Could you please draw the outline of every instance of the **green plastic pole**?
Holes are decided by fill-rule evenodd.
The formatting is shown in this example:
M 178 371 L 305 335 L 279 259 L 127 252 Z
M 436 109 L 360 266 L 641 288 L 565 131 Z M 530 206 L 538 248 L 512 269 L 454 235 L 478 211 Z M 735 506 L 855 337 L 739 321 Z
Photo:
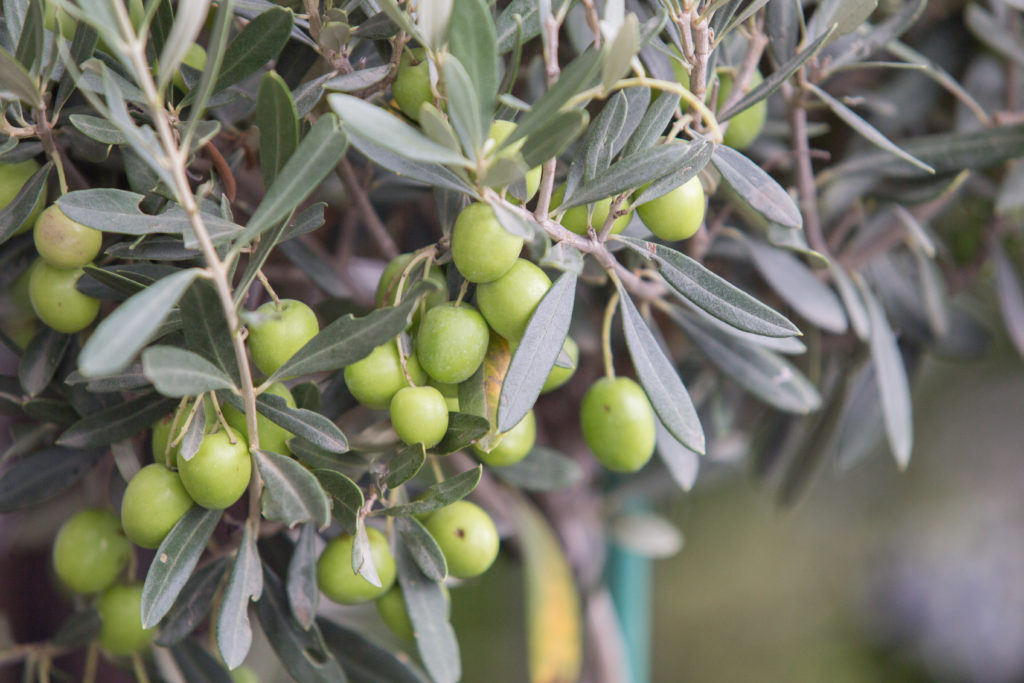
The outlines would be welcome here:
M 624 660 L 623 683 L 650 683 L 652 569 L 650 560 L 610 542 L 606 573 L 608 583 L 620 624 L 626 651 Z M 623 506 L 625 510 L 633 512 L 649 512 L 649 504 L 643 499 L 632 499 Z

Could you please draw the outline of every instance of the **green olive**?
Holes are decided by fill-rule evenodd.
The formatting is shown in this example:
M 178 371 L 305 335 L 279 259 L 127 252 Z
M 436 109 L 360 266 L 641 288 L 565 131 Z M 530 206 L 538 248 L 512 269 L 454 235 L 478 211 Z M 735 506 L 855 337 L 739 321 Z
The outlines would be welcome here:
M 569 208 L 561 217 L 561 224 L 567 229 L 577 234 L 584 235 L 588 233 L 588 222 L 587 205 Z M 593 212 L 590 218 L 590 224 L 596 232 L 600 232 L 611 210 L 612 198 L 606 198 L 593 203 Z M 612 225 L 611 234 L 621 233 L 628 226 L 631 219 L 631 213 L 628 201 L 623 203 L 621 209 L 626 209 L 626 213 L 614 220 Z M 550 205 L 552 212 L 560 206 L 565 194 L 566 187 L 563 183 L 553 192 Z
M 291 432 L 273 422 L 263 414 L 257 414 L 257 432 L 259 439 L 259 446 L 261 450 L 287 455 L 291 453 L 286 441 L 294 436 Z M 222 413 L 228 424 L 248 440 L 248 432 L 245 414 L 230 404 L 224 403 L 222 407 Z M 291 393 L 285 385 L 279 382 L 275 382 L 268 387 L 265 393 L 278 396 L 284 399 L 288 407 L 296 409 L 296 403 Z
M 395 305 L 398 285 L 403 271 L 414 256 L 412 253 L 401 254 L 390 261 L 383 272 L 378 284 L 375 295 L 376 306 L 381 307 Z M 427 278 L 438 285 L 438 289 L 428 294 L 425 299 L 427 309 L 447 301 L 447 281 L 441 269 L 436 267 L 431 267 Z M 407 294 L 413 283 L 422 279 L 423 270 L 422 263 L 410 271 L 402 290 L 403 296 Z
M 429 66 L 424 48 L 415 48 L 410 51 L 412 56 L 407 52 L 402 55 L 396 77 L 392 85 L 392 92 L 396 102 L 404 114 L 411 119 L 418 122 L 422 105 L 434 102 L 431 88 Z
M 209 509 L 224 509 L 235 503 L 248 488 L 252 466 L 246 440 L 239 433 L 228 428 L 221 431 L 208 434 L 203 438 L 198 450 L 190 460 L 186 461 L 179 452 L 177 456 L 177 466 L 182 482 L 192 499 L 198 504 Z
M 318 585 L 326 597 L 335 602 L 347 605 L 362 603 L 376 599 L 386 593 L 394 584 L 396 576 L 396 565 L 385 535 L 375 528 L 367 526 L 366 530 L 370 548 L 370 552 L 381 586 L 375 586 L 354 571 L 352 563 L 353 536 L 346 534 L 337 537 L 328 542 L 318 561 L 317 568 Z
M 389 409 L 393 396 L 401 389 L 410 385 L 402 369 L 396 340 L 390 341 L 375 348 L 369 355 L 346 367 L 344 371 L 344 378 L 349 391 L 362 404 L 375 409 L 382 410 Z M 427 376 L 415 355 L 410 355 L 406 360 L 406 368 L 414 384 L 421 385 L 427 381 Z
M 132 553 L 131 544 L 122 532 L 121 525 L 116 516 L 107 509 L 93 508 L 80 511 L 62 525 L 55 539 L 53 549 L 53 564 L 57 575 L 64 584 L 73 591 L 80 594 L 92 594 L 103 590 L 111 585 L 128 564 Z
M 750 146 L 760 135 L 764 127 L 767 117 L 767 101 L 763 99 L 733 116 L 729 120 L 723 139 L 725 145 L 741 150 Z M 717 105 L 719 109 L 723 107 L 733 87 L 733 78 L 728 72 L 722 71 L 718 74 L 720 83 L 717 100 Z M 756 70 L 752 74 L 744 94 L 760 84 L 763 80 L 761 73 Z
M 488 327 L 482 315 L 473 307 L 467 304 L 446 303 L 428 310 L 424 316 L 416 336 L 415 347 L 420 364 L 430 377 L 439 382 L 456 384 L 469 378 L 480 366 L 486 354 L 490 335 Z
M 476 294 L 480 311 L 492 329 L 511 342 L 518 342 L 522 337 L 534 311 L 552 285 L 547 275 L 536 265 L 526 259 L 518 259 L 511 269 L 497 280 L 479 285 Z
M 35 223 L 33 234 L 37 250 L 44 260 L 55 268 L 67 269 L 78 268 L 90 263 L 98 254 L 102 245 L 102 232 L 83 225 L 69 218 L 54 204 L 41 213 Z
M 658 237 L 667 241 L 674 241 L 687 239 L 695 235 L 703 223 L 705 212 L 705 195 L 699 177 L 694 176 L 682 185 L 661 196 L 638 206 L 637 213 L 645 225 Z
M 547 393 L 559 388 L 567 383 L 574 373 L 579 360 L 579 349 L 577 343 L 570 337 L 566 337 L 563 347 L 563 351 L 568 355 L 573 364 L 573 368 L 564 368 L 557 365 L 553 366 L 542 388 L 541 393 Z
M 29 283 L 29 294 L 33 309 L 42 322 L 59 332 L 70 334 L 83 330 L 93 322 L 99 313 L 100 301 L 76 290 L 76 284 L 85 271 L 80 268 L 64 270 L 52 267 L 40 258 L 32 268 Z
M 611 378 L 605 377 L 596 381 L 586 393 L 581 405 L 581 426 L 585 441 L 600 462 L 610 470 L 620 472 L 631 472 L 639 470 L 652 456 L 655 444 L 655 416 L 644 390 L 633 380 L 623 377 Z
M 517 463 L 527 456 L 533 448 L 536 438 L 536 418 L 532 408 L 522 420 L 511 429 L 504 433 L 498 445 L 487 452 L 474 445 L 473 449 L 477 457 L 484 463 L 493 467 L 503 467 Z
M 484 203 L 473 203 L 462 210 L 456 220 L 451 237 L 451 251 L 453 260 L 456 267 L 466 280 L 476 283 L 483 283 L 495 280 L 507 272 L 517 260 L 524 244 L 523 238 L 515 236 L 505 230 L 496 217 L 492 208 Z
M 259 370 L 266 375 L 271 375 L 287 361 L 319 332 L 319 326 L 315 313 L 305 304 L 299 301 L 290 299 L 282 299 L 278 304 L 272 301 L 266 303 L 257 308 L 256 312 L 265 316 L 260 322 L 249 325 L 248 345 L 254 362 Z
M 162 464 L 154 463 L 142 468 L 128 483 L 122 500 L 121 519 L 126 534 L 131 541 L 143 548 L 157 548 L 179 520 L 194 504 L 177 473 L 168 469 Z
M 28 159 L 24 161 L 12 163 L 0 163 L 0 209 L 7 207 L 30 178 L 35 173 L 40 169 L 40 165 L 33 159 Z M 16 234 L 21 234 L 32 229 L 40 213 L 44 210 L 46 203 L 46 193 L 44 190 L 39 196 L 31 213 L 17 230 Z
M 491 125 L 488 138 L 493 141 L 494 149 L 498 150 L 504 142 L 517 128 L 516 123 L 506 120 L 494 120 Z M 528 202 L 536 193 L 539 187 L 542 171 L 542 166 L 536 166 L 526 172 L 525 178 L 526 194 L 524 201 Z M 512 157 L 521 152 L 526 140 L 525 136 L 497 152 L 499 157 Z
M 125 585 L 114 585 L 107 589 L 96 603 L 101 618 L 100 643 L 107 652 L 114 655 L 129 655 L 140 651 L 148 645 L 154 634 L 154 629 L 143 629 L 141 619 L 142 582 Z
M 390 404 L 390 419 L 397 434 L 404 442 L 410 445 L 420 443 L 427 449 L 431 448 L 441 441 L 448 429 L 448 412 L 447 403 L 440 391 L 431 386 L 401 388 L 393 397 Z
M 450 575 L 457 578 L 472 578 L 485 572 L 493 563 L 497 556 L 500 542 L 496 527 L 488 513 L 470 501 L 460 500 L 430 514 L 423 523 L 440 547 L 445 557 Z

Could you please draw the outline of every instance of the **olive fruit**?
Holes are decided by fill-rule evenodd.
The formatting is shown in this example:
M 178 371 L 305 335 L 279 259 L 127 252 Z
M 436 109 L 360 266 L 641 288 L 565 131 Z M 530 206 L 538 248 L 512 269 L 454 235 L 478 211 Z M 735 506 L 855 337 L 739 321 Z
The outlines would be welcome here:
M 536 307 L 552 285 L 547 275 L 536 265 L 526 259 L 518 259 L 507 273 L 494 281 L 479 285 L 476 290 L 477 302 L 481 313 L 492 329 L 509 341 L 518 342 L 522 336 Z
M 397 289 L 403 271 L 414 256 L 409 252 L 398 256 L 391 260 L 385 268 L 378 283 L 375 295 L 376 307 L 395 305 Z M 440 288 L 431 292 L 425 298 L 427 309 L 447 301 L 447 281 L 440 268 L 430 267 L 427 278 L 437 284 Z M 421 264 L 412 269 L 403 287 L 403 296 L 407 294 L 413 283 L 422 277 L 423 270 Z
M 67 216 L 54 204 L 44 210 L 39 216 L 35 224 L 33 234 L 35 245 L 42 258 L 53 267 L 64 269 L 78 268 L 91 262 L 98 254 L 102 245 L 102 232 L 78 223 Z
M 178 521 L 195 504 L 182 483 L 179 474 L 158 463 L 154 463 L 143 468 L 129 481 L 122 500 L 121 519 L 125 533 L 132 542 L 143 548 L 157 548 Z
M 567 209 L 561 219 L 561 225 L 572 232 L 582 235 L 588 234 L 588 219 L 587 206 L 583 205 Z M 605 198 L 594 203 L 590 223 L 596 232 L 600 232 L 611 210 L 612 198 Z M 612 235 L 620 233 L 628 226 L 631 219 L 631 215 L 629 211 L 614 220 L 611 230 Z M 565 195 L 566 187 L 563 183 L 553 192 L 550 205 L 552 211 L 560 206 Z M 624 202 L 621 208 L 629 209 L 628 202 Z
M 623 377 L 611 378 L 605 377 L 596 381 L 587 391 L 581 405 L 581 427 L 586 443 L 597 458 L 607 469 L 619 472 L 631 472 L 639 470 L 652 456 L 655 444 L 655 416 L 644 390 L 633 380 Z
M 486 464 L 496 468 L 514 464 L 526 457 L 533 448 L 536 438 L 536 418 L 532 408 L 521 421 L 504 434 L 498 444 L 488 452 L 474 445 L 473 449 L 479 459 Z
M 401 587 L 396 583 L 390 590 L 379 598 L 376 603 L 378 613 L 382 620 L 395 635 L 402 639 L 412 641 L 416 636 L 404 601 L 404 597 Z M 440 583 L 446 603 L 450 602 L 450 596 L 446 584 Z
M 84 272 L 81 268 L 71 269 L 56 269 L 40 259 L 33 265 L 29 283 L 29 296 L 34 311 L 42 322 L 59 332 L 70 334 L 83 330 L 90 325 L 99 313 L 100 301 L 76 290 L 76 284 Z
M 256 312 L 265 316 L 261 321 L 249 325 L 248 345 L 254 362 L 259 370 L 266 375 L 271 375 L 287 361 L 319 332 L 319 326 L 315 313 L 304 303 L 291 299 L 282 299 L 278 304 L 272 301 L 257 307 Z
M 490 206 L 482 203 L 472 203 L 461 211 L 455 222 L 451 237 L 451 253 L 455 266 L 466 280 L 476 283 L 483 283 L 495 280 L 507 272 L 517 260 L 524 244 L 523 238 L 511 234 L 502 227 Z
M 397 341 L 390 341 L 377 347 L 368 355 L 345 368 L 344 375 L 346 386 L 359 403 L 378 410 L 388 409 L 393 396 L 401 389 L 410 385 L 401 366 Z M 410 355 L 406 362 L 406 368 L 413 383 L 418 385 L 426 382 L 427 377 L 415 355 Z
M 429 66 L 424 48 L 414 48 L 410 52 L 406 52 L 402 55 L 396 77 L 392 85 L 392 92 L 395 100 L 402 112 L 411 119 L 418 122 L 422 104 L 433 102 L 433 94 L 431 88 Z
M 53 564 L 58 578 L 75 593 L 90 594 L 101 591 L 111 585 L 128 563 L 132 552 L 131 544 L 122 532 L 120 523 L 113 513 L 106 509 L 92 508 L 80 511 L 63 523 L 56 536 L 53 548 Z
M 328 542 L 318 561 L 317 568 L 317 578 L 320 589 L 326 597 L 339 604 L 357 604 L 376 599 L 385 593 L 394 585 L 396 574 L 396 565 L 385 535 L 374 527 L 366 527 L 371 554 L 381 586 L 375 586 L 354 571 L 352 564 L 352 552 L 354 537 L 346 534 L 337 537 Z
M 33 159 L 28 159 L 20 162 L 10 163 L 0 163 L 0 210 L 8 206 L 32 175 L 40 169 L 40 165 Z M 18 229 L 16 235 L 26 232 L 33 227 L 38 216 L 45 208 L 46 195 L 45 191 L 40 193 L 33 210 Z
M 263 414 L 257 414 L 257 431 L 259 439 L 259 449 L 287 455 L 291 453 L 286 441 L 294 436 L 291 432 L 273 422 Z M 228 424 L 248 440 L 248 432 L 245 414 L 226 402 L 222 407 L 222 413 Z M 265 393 L 274 395 L 284 399 L 288 407 L 296 409 L 296 403 L 291 393 L 285 385 L 279 382 L 274 382 L 266 389 Z
M 723 137 L 724 144 L 733 148 L 742 150 L 749 146 L 759 137 L 764 127 L 767 116 L 767 101 L 763 99 L 731 117 Z M 717 105 L 719 109 L 723 107 L 733 88 L 733 78 L 728 72 L 722 71 L 719 74 L 719 87 L 717 99 Z M 759 71 L 755 70 L 752 74 L 746 89 L 747 93 L 762 82 L 763 78 Z
M 194 42 L 188 49 L 183 59 L 182 63 L 186 66 L 201 72 L 205 70 L 207 59 L 207 54 L 204 47 Z M 188 87 L 179 68 L 172 76 L 172 84 L 181 92 L 188 92 Z
M 491 125 L 489 133 L 489 140 L 493 141 L 494 148 L 497 152 L 498 157 L 512 157 L 521 151 L 526 141 L 524 136 L 505 148 L 500 147 L 516 129 L 516 123 L 505 120 L 494 120 Z M 539 188 L 542 171 L 542 166 L 536 166 L 525 173 L 525 185 L 526 193 L 523 200 L 528 201 L 534 196 Z
M 395 394 L 390 403 L 390 418 L 395 431 L 401 440 L 410 445 L 421 443 L 424 447 L 429 449 L 441 441 L 448 429 L 448 409 L 446 400 L 439 390 L 431 386 L 404 387 Z
M 553 366 L 542 388 L 541 393 L 547 393 L 561 387 L 568 382 L 574 373 L 579 359 L 579 348 L 576 342 L 570 337 L 566 337 L 562 349 L 569 357 L 573 364 L 572 368 L 564 368 L 557 365 Z
M 428 310 L 424 316 L 416 336 L 415 350 L 420 364 L 429 376 L 438 382 L 456 384 L 469 378 L 480 366 L 486 354 L 489 338 L 489 329 L 482 315 L 472 305 L 464 304 L 446 303 Z
M 695 176 L 680 186 L 663 195 L 638 206 L 637 211 L 640 218 L 653 234 L 666 241 L 686 240 L 696 234 L 703 222 L 705 213 L 705 195 L 699 178 Z
M 154 462 L 159 463 L 165 463 L 167 452 L 168 442 L 172 439 L 171 434 L 175 414 L 171 413 L 157 421 L 152 427 L 151 442 L 151 448 Z M 176 457 L 177 449 L 171 449 L 171 458 Z
M 141 613 L 142 583 L 114 585 L 107 589 L 98 600 L 97 606 L 101 619 L 101 628 L 99 636 L 100 645 L 109 653 L 115 655 L 129 655 L 140 651 L 148 645 L 154 634 L 154 629 L 146 629 L 142 628 Z
M 11 305 L 10 312 L 7 316 L 0 316 L 0 328 L 19 348 L 25 349 L 37 331 L 39 321 L 32 309 L 28 290 L 31 268 L 26 268 L 11 284 L 7 292 L 7 298 Z
M 260 679 L 252 669 L 244 665 L 242 665 L 229 672 L 230 678 L 233 683 L 260 683 Z
M 498 533 L 492 519 L 482 508 L 468 501 L 460 500 L 430 514 L 425 520 L 424 525 L 438 544 L 446 560 L 450 576 L 458 578 L 472 578 L 485 572 L 493 563 L 497 556 L 499 545 Z
M 190 460 L 186 461 L 179 452 L 177 456 L 178 472 L 186 490 L 196 503 L 208 509 L 223 509 L 229 507 L 240 498 L 248 486 L 251 474 L 251 461 L 245 438 L 231 428 L 208 434 L 203 439 L 198 450 Z

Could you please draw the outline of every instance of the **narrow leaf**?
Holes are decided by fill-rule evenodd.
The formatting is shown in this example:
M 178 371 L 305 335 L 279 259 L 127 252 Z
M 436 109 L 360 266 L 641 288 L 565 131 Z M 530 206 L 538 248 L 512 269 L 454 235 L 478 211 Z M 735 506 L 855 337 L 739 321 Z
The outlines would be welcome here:
M 792 197 L 769 175 L 759 166 L 739 152 L 723 145 L 716 147 L 711 161 L 724 179 L 742 200 L 767 219 L 787 227 L 802 228 L 802 217 L 800 211 Z
M 323 488 L 331 497 L 335 503 L 333 514 L 346 528 L 350 532 L 354 531 L 360 511 L 364 504 L 364 496 L 361 488 L 347 476 L 333 469 L 316 469 L 312 471 Z
M 417 649 L 428 673 L 436 683 L 456 683 L 461 677 L 461 665 L 457 638 L 448 618 L 448 605 L 440 585 L 423 574 L 404 544 L 399 544 L 395 553 L 399 581 L 405 603 L 416 638 Z
M 229 377 L 206 359 L 190 351 L 170 346 L 151 346 L 142 353 L 143 370 L 146 376 L 161 394 L 172 397 L 192 396 L 219 389 L 230 389 L 234 386 Z
M 502 387 L 499 401 L 497 431 L 504 432 L 518 424 L 533 406 L 560 352 L 568 332 L 574 304 L 577 278 L 574 273 L 566 272 L 559 277 L 538 304 L 512 359 Z
M 431 448 L 431 452 L 441 455 L 446 455 L 464 449 L 488 433 L 491 427 L 490 423 L 485 417 L 459 412 L 450 412 L 448 429 L 441 442 Z
M 426 458 L 425 452 L 422 444 L 413 444 L 399 451 L 388 463 L 388 471 L 386 479 L 386 483 L 389 488 L 396 488 L 414 477 L 422 467 Z
M 134 398 L 89 415 L 77 421 L 61 434 L 57 441 L 59 445 L 77 448 L 89 448 L 106 445 L 127 439 L 148 428 L 156 421 L 170 412 L 176 404 L 175 400 L 151 394 Z
M 41 197 L 45 199 L 46 191 L 46 183 L 53 166 L 52 162 L 48 162 L 33 174 L 17 192 L 7 205 L 0 209 L 0 245 L 5 242 L 24 226 L 28 218 L 32 215 Z
M 316 616 L 319 593 L 317 581 L 317 564 L 318 554 L 316 527 L 311 522 L 302 526 L 288 566 L 287 585 L 288 602 L 295 620 L 304 628 L 308 630 L 312 625 Z
M 695 482 L 699 468 L 699 454 L 690 449 L 678 441 L 665 427 L 659 420 L 656 424 L 656 450 L 660 459 L 673 479 L 683 491 L 690 491 Z
M 702 455 L 705 449 L 705 437 L 695 408 L 673 364 L 667 357 L 633 303 L 625 289 L 620 284 L 619 289 L 624 332 L 632 361 L 641 384 L 646 392 L 654 410 L 670 432 L 681 442 Z
M 58 447 L 52 447 L 40 451 L 15 463 L 0 476 L 0 514 L 10 512 L 55 498 L 88 473 L 104 454 L 102 450 L 84 451 Z
M 427 683 L 427 679 L 410 661 L 404 652 L 394 652 L 375 644 L 362 635 L 358 630 L 354 630 L 323 618 L 319 618 L 316 623 L 320 629 L 327 647 L 341 664 L 352 683 L 376 683 L 381 680 L 390 683 Z
M 434 511 L 462 499 L 474 490 L 482 475 L 482 467 L 478 466 L 472 469 L 451 477 L 427 488 L 415 502 L 393 506 L 374 511 L 374 514 L 393 516 L 410 516 Z
M 326 528 L 330 522 L 330 511 L 327 496 L 322 487 L 315 476 L 291 457 L 256 449 L 256 462 L 266 487 L 261 500 L 263 516 L 268 520 L 283 522 L 290 527 L 303 522 L 314 522 L 321 529 Z
M 152 628 L 169 612 L 192 574 L 222 514 L 222 510 L 210 510 L 195 506 L 182 516 L 168 534 L 158 548 L 143 585 L 141 615 L 143 628 Z
M 295 103 L 286 83 L 275 71 L 269 71 L 261 80 L 257 96 L 257 103 L 254 123 L 259 130 L 259 150 L 260 164 L 265 187 L 271 187 L 283 167 L 299 144 L 299 118 Z
M 415 517 L 399 517 L 395 523 L 395 527 L 405 547 L 421 572 L 429 579 L 436 582 L 445 581 L 448 572 L 445 557 L 436 541 L 427 529 Z
M 499 67 L 495 26 L 488 3 L 484 0 L 455 0 L 448 28 L 449 32 L 449 48 L 451 52 L 465 68 L 476 95 L 481 120 L 488 121 L 493 113 L 495 99 L 498 93 Z
M 29 396 L 36 396 L 48 386 L 70 347 L 73 337 L 45 327 L 34 335 L 19 360 L 18 375 L 22 387 Z
M 248 607 L 250 600 L 259 600 L 263 590 L 263 574 L 251 522 L 243 526 L 243 534 L 224 595 L 216 625 L 216 640 L 219 651 L 226 665 L 231 669 L 237 668 L 244 661 L 252 642 L 252 632 L 248 614 Z
M 206 617 L 212 607 L 213 599 L 219 584 L 228 569 L 229 558 L 224 557 L 205 565 L 194 572 L 180 592 L 178 598 L 166 615 L 155 642 L 166 647 L 179 642 L 191 633 Z
M 79 354 L 79 370 L 85 377 L 117 373 L 127 367 L 141 348 L 146 345 L 172 308 L 191 284 L 203 272 L 198 269 L 188 269 L 162 279 L 143 291 L 132 296 L 100 323 Z
M 289 9 L 272 6 L 248 22 L 227 47 L 213 92 L 218 92 L 229 86 L 239 82 L 257 71 L 276 58 L 287 41 L 294 23 L 293 14 Z

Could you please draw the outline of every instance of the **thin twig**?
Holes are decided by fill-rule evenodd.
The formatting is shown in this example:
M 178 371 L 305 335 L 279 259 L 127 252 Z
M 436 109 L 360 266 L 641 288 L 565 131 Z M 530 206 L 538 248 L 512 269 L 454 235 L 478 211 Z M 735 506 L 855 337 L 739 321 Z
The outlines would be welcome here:
M 348 159 L 344 157 L 336 168 L 336 174 L 342 182 L 348 195 L 355 203 L 371 235 L 387 258 L 391 259 L 398 255 L 400 251 L 383 222 L 380 218 L 369 199 L 366 192 L 358 180 Z

